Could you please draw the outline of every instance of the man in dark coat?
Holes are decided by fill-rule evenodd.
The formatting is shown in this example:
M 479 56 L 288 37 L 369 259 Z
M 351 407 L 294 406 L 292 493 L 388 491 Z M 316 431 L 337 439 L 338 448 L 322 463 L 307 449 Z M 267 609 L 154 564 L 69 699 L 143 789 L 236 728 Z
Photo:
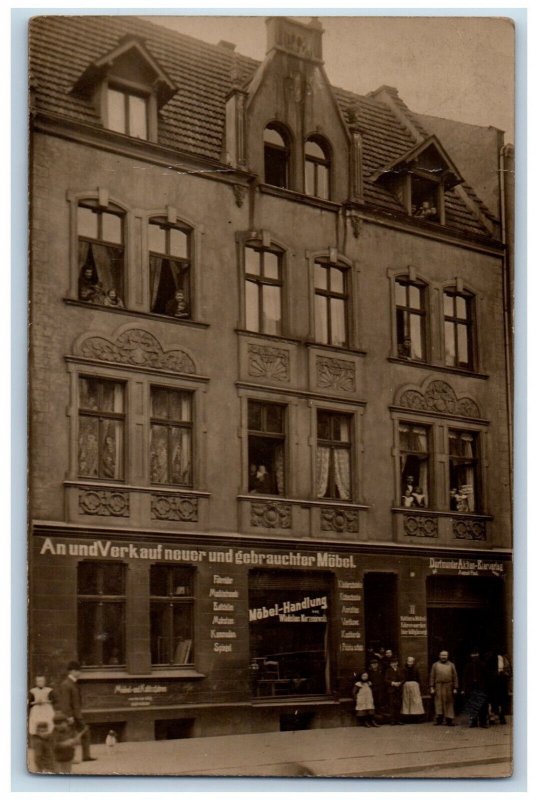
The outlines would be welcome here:
M 385 710 L 385 686 L 384 677 L 377 658 L 372 658 L 368 667 L 368 673 L 374 700 L 375 715 L 379 716 L 383 714 Z
M 80 675 L 80 664 L 74 660 L 68 663 L 68 675 L 60 685 L 58 695 L 58 703 L 59 709 L 67 718 L 68 723 L 73 726 L 77 732 L 83 732 L 80 738 L 82 749 L 82 761 L 92 761 L 97 760 L 91 756 L 90 749 L 90 736 L 88 728 L 84 724 L 82 716 L 80 688 L 78 682 Z
M 391 725 L 401 725 L 403 724 L 400 718 L 402 701 L 402 686 L 405 678 L 403 672 L 399 667 L 398 660 L 395 656 L 391 656 L 390 664 L 385 673 L 385 682 L 388 710 Z
M 463 679 L 463 690 L 467 700 L 467 709 L 470 720 L 469 727 L 474 728 L 479 726 L 483 728 L 488 727 L 488 708 L 487 677 L 485 665 L 480 659 L 480 655 L 477 648 L 474 648 L 470 655 L 470 660 L 465 667 Z

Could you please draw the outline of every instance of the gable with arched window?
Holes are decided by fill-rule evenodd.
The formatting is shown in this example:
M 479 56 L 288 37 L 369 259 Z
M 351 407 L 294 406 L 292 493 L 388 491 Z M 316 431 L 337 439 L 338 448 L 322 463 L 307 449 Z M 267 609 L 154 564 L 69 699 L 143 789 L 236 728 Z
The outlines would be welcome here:
M 305 160 L 304 169 L 304 188 L 305 194 L 323 199 L 330 199 L 330 156 L 328 143 L 322 137 L 312 136 L 305 141 L 304 156 Z
M 282 126 L 276 123 L 271 123 L 265 127 L 263 138 L 264 146 L 264 179 L 265 183 L 282 188 L 290 188 L 290 136 L 286 129 Z

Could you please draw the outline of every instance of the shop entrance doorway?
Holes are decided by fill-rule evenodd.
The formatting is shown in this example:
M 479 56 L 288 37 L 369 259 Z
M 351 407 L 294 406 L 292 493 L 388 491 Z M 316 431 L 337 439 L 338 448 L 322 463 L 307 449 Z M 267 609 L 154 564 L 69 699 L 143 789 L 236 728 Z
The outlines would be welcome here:
M 388 572 L 369 572 L 364 574 L 363 582 L 364 594 L 365 622 L 365 638 L 367 654 L 373 652 L 379 652 L 380 648 L 391 649 L 397 654 L 399 645 L 398 636 L 397 595 L 397 574 Z
M 427 579 L 427 600 L 428 652 L 430 664 L 437 660 L 440 650 L 444 649 L 448 650 L 450 659 L 455 663 L 460 678 L 472 649 L 477 648 L 483 658 L 489 654 L 505 652 L 505 623 L 503 609 L 503 585 L 501 579 L 486 577 L 432 576 Z

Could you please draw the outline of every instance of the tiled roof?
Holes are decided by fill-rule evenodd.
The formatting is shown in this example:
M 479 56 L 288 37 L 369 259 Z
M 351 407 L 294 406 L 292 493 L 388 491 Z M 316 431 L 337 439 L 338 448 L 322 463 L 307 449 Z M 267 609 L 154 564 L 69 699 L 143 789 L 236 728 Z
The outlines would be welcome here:
M 221 46 L 209 44 L 134 16 L 38 16 L 32 20 L 30 31 L 30 70 L 34 111 L 65 116 L 84 123 L 101 127 L 101 121 L 92 104 L 70 91 L 90 63 L 116 47 L 121 37 L 130 34 L 144 37 L 146 47 L 179 90 L 159 113 L 159 144 L 219 161 L 222 152 L 226 96 L 231 87 L 234 69 L 239 82 L 248 83 L 260 63 Z M 365 201 L 386 213 L 397 216 L 408 215 L 396 197 L 368 179 L 375 171 L 412 149 L 417 142 L 410 129 L 403 124 L 386 104 L 374 97 L 358 95 L 335 87 L 335 96 L 345 116 L 353 108 L 356 122 L 363 135 L 363 165 Z M 455 191 L 446 192 L 446 224 L 462 232 L 490 237 L 488 230 Z M 395 93 L 396 102 L 425 139 L 429 133 Z M 491 214 L 469 186 L 463 184 L 468 193 L 483 214 L 491 220 Z

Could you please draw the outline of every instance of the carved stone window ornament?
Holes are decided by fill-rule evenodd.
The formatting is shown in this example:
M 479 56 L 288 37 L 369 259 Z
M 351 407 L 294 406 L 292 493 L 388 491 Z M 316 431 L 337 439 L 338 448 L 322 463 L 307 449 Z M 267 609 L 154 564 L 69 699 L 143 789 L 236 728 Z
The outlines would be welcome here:
M 289 504 L 268 502 L 253 502 L 251 505 L 251 525 L 254 527 L 279 528 L 287 529 L 291 527 L 291 507 Z
M 480 419 L 480 410 L 477 403 L 471 397 L 458 397 L 452 387 L 443 380 L 430 380 L 421 387 L 405 388 L 398 391 L 396 397 L 395 406 L 431 413 L 447 415 L 461 416 Z
M 248 349 L 248 374 L 252 376 L 285 383 L 289 382 L 289 354 L 288 350 L 268 346 L 249 344 Z
M 158 369 L 183 374 L 196 374 L 196 369 L 193 360 L 186 352 L 180 349 L 165 350 L 157 338 L 147 331 L 137 327 L 124 331 L 114 341 L 100 336 L 90 336 L 84 339 L 77 348 L 77 354 L 89 359 L 116 364 L 120 364 L 142 368 Z

